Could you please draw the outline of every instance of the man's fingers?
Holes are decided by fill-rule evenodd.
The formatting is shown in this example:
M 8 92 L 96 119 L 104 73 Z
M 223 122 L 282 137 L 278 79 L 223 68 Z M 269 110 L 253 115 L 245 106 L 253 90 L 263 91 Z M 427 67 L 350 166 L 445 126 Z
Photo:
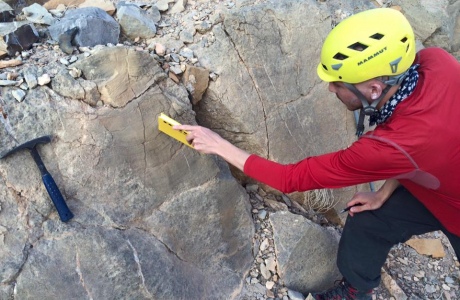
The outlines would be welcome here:
M 359 205 L 353 206 L 350 210 L 351 212 L 356 213 L 361 212 L 367 210 L 369 210 L 369 208 L 367 204 L 361 204 L 363 205 Z
M 173 125 L 173 129 L 177 130 L 181 130 L 190 131 L 197 127 L 198 126 L 188 125 Z
M 358 205 L 353 207 L 349 210 L 349 214 L 352 218 L 353 217 L 355 213 L 359 213 L 370 209 L 366 208 L 367 205 L 365 204 L 362 205 Z
M 354 199 L 347 203 L 347 207 L 348 206 L 363 205 L 365 202 L 361 200 L 354 198 Z

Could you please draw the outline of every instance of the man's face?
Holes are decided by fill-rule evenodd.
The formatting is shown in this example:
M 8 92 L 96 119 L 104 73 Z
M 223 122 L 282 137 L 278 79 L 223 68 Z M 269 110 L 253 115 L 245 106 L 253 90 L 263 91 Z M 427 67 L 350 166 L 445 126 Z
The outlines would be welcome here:
M 342 82 L 330 82 L 329 85 L 329 91 L 336 94 L 337 98 L 346 106 L 348 110 L 353 111 L 357 110 L 363 107 L 361 102 L 354 93 L 347 88 L 346 87 Z M 362 86 L 361 88 L 359 84 L 354 85 L 365 95 L 363 92 Z

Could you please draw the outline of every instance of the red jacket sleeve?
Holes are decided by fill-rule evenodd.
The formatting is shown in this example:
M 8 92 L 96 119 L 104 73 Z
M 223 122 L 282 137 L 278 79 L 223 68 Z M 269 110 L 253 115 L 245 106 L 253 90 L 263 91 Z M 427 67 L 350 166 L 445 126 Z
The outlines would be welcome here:
M 309 157 L 293 164 L 280 164 L 252 154 L 247 160 L 244 166 L 245 174 L 259 181 L 285 193 L 324 188 L 337 188 L 390 178 L 412 171 L 414 167 L 407 157 L 397 149 L 389 145 L 374 140 L 362 138 L 347 149 L 318 156 Z

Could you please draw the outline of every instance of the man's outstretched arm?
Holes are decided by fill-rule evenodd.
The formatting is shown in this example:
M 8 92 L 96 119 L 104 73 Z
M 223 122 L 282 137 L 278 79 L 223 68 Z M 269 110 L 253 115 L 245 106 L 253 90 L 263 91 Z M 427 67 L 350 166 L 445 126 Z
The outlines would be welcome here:
M 210 129 L 201 126 L 185 125 L 175 125 L 172 129 L 179 130 L 184 130 L 189 132 L 186 138 L 189 143 L 198 151 L 205 154 L 214 154 L 219 156 L 229 163 L 244 172 L 244 165 L 250 154 L 243 150 L 235 146 Z

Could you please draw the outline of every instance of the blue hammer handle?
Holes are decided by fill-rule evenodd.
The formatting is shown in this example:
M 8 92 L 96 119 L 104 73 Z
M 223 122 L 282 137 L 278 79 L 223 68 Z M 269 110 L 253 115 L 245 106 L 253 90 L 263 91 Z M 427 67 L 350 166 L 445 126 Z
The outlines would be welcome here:
M 74 216 L 68 207 L 62 195 L 53 178 L 46 168 L 35 146 L 34 148 L 30 149 L 32 157 L 33 157 L 40 171 L 42 176 L 42 180 L 51 199 L 60 217 L 61 221 L 66 222 L 70 220 Z

